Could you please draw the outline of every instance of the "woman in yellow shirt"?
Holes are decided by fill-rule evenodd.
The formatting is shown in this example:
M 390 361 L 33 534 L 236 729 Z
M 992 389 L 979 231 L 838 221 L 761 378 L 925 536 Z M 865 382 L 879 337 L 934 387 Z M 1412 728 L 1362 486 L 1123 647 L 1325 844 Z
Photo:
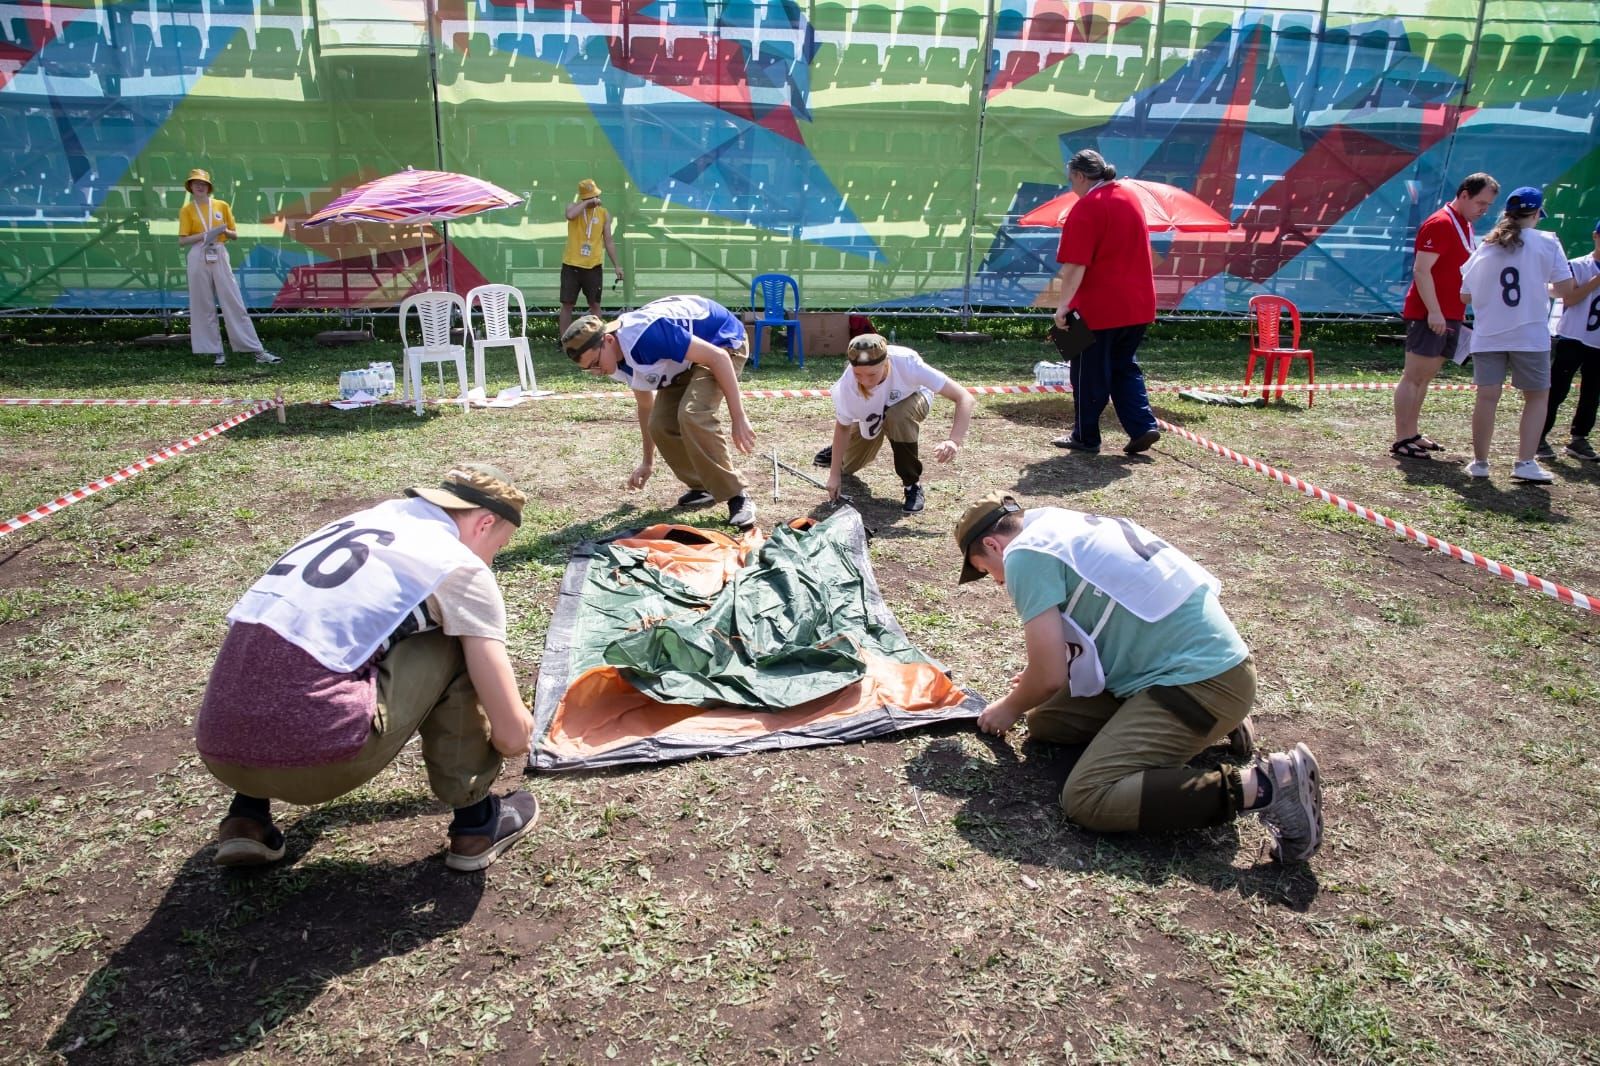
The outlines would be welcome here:
M 238 236 L 229 204 L 213 197 L 209 172 L 196 167 L 184 182 L 192 199 L 180 209 L 178 245 L 187 248 L 187 274 L 190 309 L 191 348 L 195 354 L 213 354 L 216 367 L 226 363 L 217 321 L 217 307 L 220 302 L 230 345 L 235 351 L 253 354 L 258 363 L 277 364 L 282 359 L 265 350 L 249 317 L 224 244 Z

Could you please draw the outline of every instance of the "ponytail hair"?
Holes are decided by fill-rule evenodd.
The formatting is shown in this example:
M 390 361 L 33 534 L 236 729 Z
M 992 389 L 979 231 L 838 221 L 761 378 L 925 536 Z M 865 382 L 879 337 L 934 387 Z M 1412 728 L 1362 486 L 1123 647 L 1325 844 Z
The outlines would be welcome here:
M 1504 211 L 1488 235 L 1483 238 L 1484 243 L 1501 247 L 1509 251 L 1521 249 L 1523 242 L 1521 220 L 1537 216 L 1539 208 L 1514 212 Z
M 1116 168 L 1105 160 L 1097 151 L 1090 149 L 1083 149 L 1074 154 L 1068 162 L 1067 171 L 1081 175 L 1087 179 L 1094 182 L 1115 180 L 1117 176 Z

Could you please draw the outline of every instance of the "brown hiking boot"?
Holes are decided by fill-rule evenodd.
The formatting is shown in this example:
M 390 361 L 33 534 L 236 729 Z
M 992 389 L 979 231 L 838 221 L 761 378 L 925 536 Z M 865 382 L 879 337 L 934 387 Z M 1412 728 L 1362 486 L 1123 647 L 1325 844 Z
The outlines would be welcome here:
M 253 818 L 235 815 L 225 818 L 220 824 L 214 861 L 216 865 L 227 867 L 243 867 L 265 865 L 283 859 L 285 852 L 285 841 L 283 835 L 275 826 L 267 825 Z

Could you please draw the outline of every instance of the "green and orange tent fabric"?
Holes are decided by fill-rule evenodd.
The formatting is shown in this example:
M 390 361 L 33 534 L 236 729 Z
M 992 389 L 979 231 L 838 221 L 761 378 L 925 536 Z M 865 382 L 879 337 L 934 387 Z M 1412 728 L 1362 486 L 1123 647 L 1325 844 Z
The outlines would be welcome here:
M 868 560 L 865 530 L 856 511 L 845 508 L 819 523 L 804 521 L 736 539 L 712 530 L 663 524 L 577 548 L 565 574 L 542 665 L 535 704 L 535 742 L 528 761 L 536 769 L 569 770 L 855 741 L 948 720 L 975 718 L 986 704 L 978 694 L 958 687 L 941 667 L 911 644 L 882 599 Z

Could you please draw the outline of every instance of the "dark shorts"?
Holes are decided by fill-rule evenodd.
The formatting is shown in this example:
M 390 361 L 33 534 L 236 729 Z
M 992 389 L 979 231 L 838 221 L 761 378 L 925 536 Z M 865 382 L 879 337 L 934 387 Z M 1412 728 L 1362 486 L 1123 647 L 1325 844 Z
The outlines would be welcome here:
M 1441 335 L 1433 332 L 1425 320 L 1408 320 L 1404 352 L 1421 356 L 1451 359 L 1455 356 L 1460 335 L 1461 321 L 1447 320 L 1445 333 Z
M 563 263 L 560 276 L 560 303 L 564 305 L 574 305 L 580 292 L 585 296 L 591 305 L 600 303 L 603 284 L 603 276 L 602 265 L 586 268 Z

